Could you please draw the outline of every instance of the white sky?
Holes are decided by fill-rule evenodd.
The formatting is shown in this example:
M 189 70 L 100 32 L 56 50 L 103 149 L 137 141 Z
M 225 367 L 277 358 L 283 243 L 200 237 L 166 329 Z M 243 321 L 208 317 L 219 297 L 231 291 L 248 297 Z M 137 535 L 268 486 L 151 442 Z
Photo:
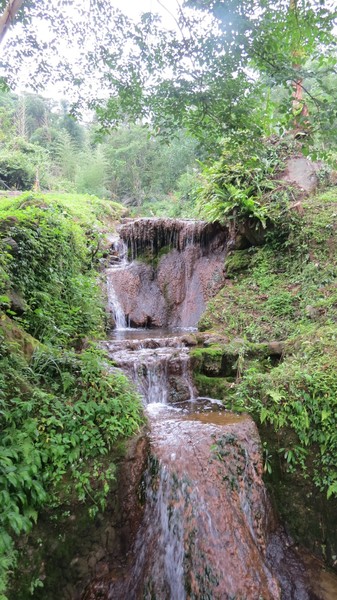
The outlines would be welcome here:
M 176 24 L 173 17 L 177 15 L 181 0 L 107 0 L 112 7 L 116 7 L 129 17 L 137 20 L 142 13 L 151 12 L 159 14 L 162 19 L 162 25 L 169 29 L 176 29 Z M 57 99 L 64 97 L 63 86 L 60 84 L 54 84 L 48 86 L 42 94 Z M 61 44 L 61 49 L 68 58 L 77 53 L 71 45 L 66 44 Z M 25 77 L 24 75 L 18 83 L 17 91 L 24 93 L 27 83 L 24 83 Z M 42 27 L 40 30 L 40 34 L 44 35 L 44 27 L 42 23 Z M 45 35 L 47 41 L 49 33 L 47 28 Z
M 111 0 L 111 4 L 131 17 L 136 17 L 145 12 L 154 12 L 161 15 L 169 25 L 172 25 L 172 19 L 164 8 L 159 4 L 158 0 Z M 160 0 L 161 4 L 167 8 L 172 13 L 176 13 L 179 5 L 177 0 Z

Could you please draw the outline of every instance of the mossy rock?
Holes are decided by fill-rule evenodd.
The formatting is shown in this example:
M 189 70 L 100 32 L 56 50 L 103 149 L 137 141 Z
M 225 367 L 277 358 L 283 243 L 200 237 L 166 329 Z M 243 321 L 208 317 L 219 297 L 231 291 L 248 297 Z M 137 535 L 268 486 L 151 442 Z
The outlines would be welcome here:
M 169 253 L 173 249 L 167 245 L 162 247 L 157 251 L 150 247 L 147 247 L 137 252 L 137 261 L 147 264 L 151 265 L 153 268 L 157 268 L 161 259 Z
M 226 257 L 224 265 L 225 269 L 226 275 L 229 278 L 237 276 L 239 273 L 245 271 L 249 266 L 251 262 L 251 252 L 248 250 L 236 250 L 230 252 Z
M 227 406 L 227 401 L 229 401 L 234 391 L 235 386 L 233 382 L 228 378 L 218 377 L 209 377 L 200 373 L 195 373 L 193 376 L 193 380 L 194 384 L 198 391 L 199 396 L 204 397 L 221 400 Z
M 274 366 L 278 363 L 284 350 L 284 344 L 281 342 L 249 343 L 237 338 L 233 340 L 225 346 L 213 345 L 209 347 L 195 348 L 191 350 L 191 354 L 192 368 L 195 373 L 204 375 L 209 378 L 217 378 L 226 377 L 235 378 L 239 369 L 249 367 L 253 362 L 262 368 L 256 370 L 264 371 L 266 368 Z
M 4 314 L 0 314 L 0 331 L 6 343 L 13 352 L 18 352 L 23 355 L 26 360 L 29 362 L 36 348 L 40 345 L 38 341 L 26 332 L 15 323 L 9 317 Z
M 192 368 L 196 373 L 200 373 L 209 377 L 235 377 L 236 373 L 236 364 L 237 355 L 226 352 L 224 348 L 219 346 L 211 346 L 207 348 L 196 348 L 191 351 Z
M 271 472 L 266 477 L 266 483 L 277 511 L 294 540 L 336 569 L 337 541 L 336 517 L 337 511 L 337 497 L 328 499 L 325 491 L 320 491 L 314 483 L 312 470 L 313 456 L 310 452 L 307 461 L 307 475 L 305 479 L 298 470 L 290 470 L 279 448 L 292 447 L 295 441 L 293 432 L 286 428 L 276 433 L 271 427 L 257 423 L 259 427 L 259 431 L 262 442 L 267 445 L 271 468 Z

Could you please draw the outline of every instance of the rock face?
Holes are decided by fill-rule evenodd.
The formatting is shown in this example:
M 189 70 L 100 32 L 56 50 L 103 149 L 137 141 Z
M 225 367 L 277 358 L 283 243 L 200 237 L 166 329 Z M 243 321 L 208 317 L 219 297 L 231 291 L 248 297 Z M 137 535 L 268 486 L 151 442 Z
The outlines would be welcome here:
M 217 223 L 213 224 L 203 222 L 168 219 L 139 219 L 125 224 L 120 228 L 120 237 L 127 244 L 129 257 L 133 260 L 126 268 L 113 270 L 110 275 L 117 298 L 129 323 L 135 327 L 150 326 L 161 327 L 182 326 L 186 327 L 195 326 L 205 307 L 206 301 L 218 292 L 224 283 L 223 264 L 227 246 L 228 230 Z
M 282 179 L 296 186 L 305 193 L 311 193 L 317 188 L 318 182 L 317 172 L 322 168 L 322 163 L 313 162 L 302 156 L 297 156 L 295 157 L 290 157 L 286 162 L 286 170 L 281 174 Z

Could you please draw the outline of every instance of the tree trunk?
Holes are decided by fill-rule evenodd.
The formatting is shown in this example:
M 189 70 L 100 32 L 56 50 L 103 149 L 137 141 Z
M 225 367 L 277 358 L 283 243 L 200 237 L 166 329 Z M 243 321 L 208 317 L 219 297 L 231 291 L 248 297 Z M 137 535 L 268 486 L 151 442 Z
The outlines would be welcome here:
M 303 125 L 303 119 L 309 115 L 309 112 L 306 104 L 303 98 L 303 80 L 301 76 L 295 77 L 292 85 L 293 89 L 293 96 L 292 105 L 294 117 L 294 129 L 300 129 Z M 292 55 L 294 61 L 292 66 L 295 72 L 300 70 L 301 65 L 298 63 L 298 59 L 302 54 L 302 48 L 298 48 L 293 50 Z M 297 10 L 297 0 L 290 0 L 289 9 L 290 11 L 294 11 L 294 14 Z
M 16 14 L 22 6 L 24 0 L 9 0 L 7 7 L 3 13 L 0 18 L 0 45 L 4 38 L 7 31 L 12 23 L 14 18 Z

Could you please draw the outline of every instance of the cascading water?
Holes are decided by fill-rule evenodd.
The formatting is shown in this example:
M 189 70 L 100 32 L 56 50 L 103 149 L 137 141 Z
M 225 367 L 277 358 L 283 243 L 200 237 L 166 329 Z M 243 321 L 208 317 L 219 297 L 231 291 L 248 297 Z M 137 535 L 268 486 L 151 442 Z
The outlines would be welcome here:
M 123 271 L 127 263 L 127 253 L 128 255 L 127 245 L 122 240 L 118 239 L 112 241 L 111 263 L 113 264 L 106 270 L 107 292 L 108 301 L 107 304 L 108 310 L 112 315 L 116 331 L 127 329 L 127 320 L 120 302 L 115 291 L 113 283 L 114 274 L 118 271 Z
M 116 330 L 122 330 L 126 328 L 127 324 L 125 315 L 120 303 L 119 302 L 115 291 L 113 285 L 111 276 L 113 269 L 107 270 L 107 283 L 108 305 L 108 309 L 111 313 L 113 317 Z
M 106 343 L 109 353 L 115 364 L 123 370 L 134 383 L 143 399 L 144 405 L 155 404 L 175 404 L 193 400 L 195 393 L 189 368 L 189 356 L 188 349 L 183 346 L 180 338 L 175 336 L 166 338 L 151 338 L 140 340 L 138 345 L 134 339 L 130 349 L 128 342 L 123 344 L 119 339 L 116 345 L 112 342 Z
M 131 547 L 127 552 L 121 569 L 91 583 L 84 594 L 82 600 L 229 600 L 319 600 L 319 596 L 310 591 L 305 570 L 291 546 L 289 538 L 279 530 L 263 483 L 260 441 L 255 424 L 249 416 L 238 416 L 223 410 L 216 404 L 203 405 L 196 396 L 189 368 L 189 350 L 186 346 L 183 333 L 148 330 L 125 329 L 123 318 L 117 317 L 118 300 L 114 284 L 119 282 L 130 266 L 124 262 L 108 270 L 108 285 L 109 301 L 115 315 L 116 328 L 112 338 L 105 343 L 114 365 L 122 369 L 132 380 L 142 396 L 151 427 L 149 464 L 139 491 L 144 507 L 143 521 Z M 128 225 L 130 236 L 129 246 L 135 256 L 145 247 L 138 232 L 150 226 L 151 244 L 158 251 L 161 242 L 175 244 L 174 252 L 184 252 L 194 234 L 194 242 L 207 246 L 203 226 L 188 225 L 188 233 L 176 221 L 174 232 L 169 232 L 159 222 Z M 188 317 L 180 325 L 192 323 Z

